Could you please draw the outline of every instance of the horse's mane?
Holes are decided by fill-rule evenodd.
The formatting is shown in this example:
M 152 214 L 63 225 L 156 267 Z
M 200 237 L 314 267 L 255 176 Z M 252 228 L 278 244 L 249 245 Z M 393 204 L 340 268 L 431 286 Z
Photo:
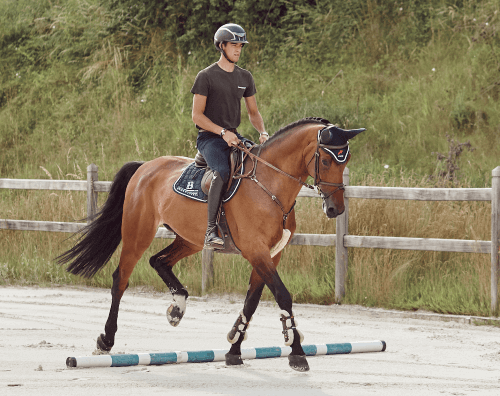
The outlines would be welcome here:
M 331 124 L 328 120 L 318 117 L 307 117 L 302 119 L 301 119 L 290 124 L 280 129 L 275 133 L 273 135 L 268 141 L 270 143 L 284 134 L 290 130 L 294 128 L 305 124 L 320 123 L 325 125 L 326 126 L 330 124 Z

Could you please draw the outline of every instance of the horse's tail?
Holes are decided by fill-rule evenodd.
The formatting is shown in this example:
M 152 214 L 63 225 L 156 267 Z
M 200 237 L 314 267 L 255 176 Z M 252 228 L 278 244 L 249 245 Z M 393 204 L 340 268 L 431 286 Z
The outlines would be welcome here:
M 122 240 L 121 229 L 125 192 L 128 184 L 133 175 L 144 162 L 129 162 L 122 167 L 115 176 L 110 191 L 108 198 L 103 206 L 97 214 L 91 219 L 92 221 L 79 232 L 81 234 L 75 246 L 59 256 L 55 260 L 60 264 L 71 263 L 67 268 L 68 272 L 88 278 L 90 278 L 102 268 L 108 262 Z

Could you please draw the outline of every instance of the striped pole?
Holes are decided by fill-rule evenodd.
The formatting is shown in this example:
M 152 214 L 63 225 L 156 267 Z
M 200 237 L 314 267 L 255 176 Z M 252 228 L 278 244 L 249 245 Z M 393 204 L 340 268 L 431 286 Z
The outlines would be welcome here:
M 120 354 L 77 357 L 68 357 L 66 361 L 67 367 L 78 367 L 82 368 L 95 367 L 120 367 L 142 365 L 160 365 L 176 363 L 193 363 L 225 361 L 225 355 L 230 350 L 224 349 L 216 349 L 214 350 L 183 352 L 178 351 L 162 353 Z M 371 352 L 381 352 L 386 350 L 386 342 L 377 340 L 375 341 L 329 344 L 301 345 L 307 357 L 308 356 L 314 356 L 344 354 Z M 287 357 L 291 352 L 291 347 L 264 347 L 260 348 L 246 348 L 242 349 L 242 359 L 258 359 Z

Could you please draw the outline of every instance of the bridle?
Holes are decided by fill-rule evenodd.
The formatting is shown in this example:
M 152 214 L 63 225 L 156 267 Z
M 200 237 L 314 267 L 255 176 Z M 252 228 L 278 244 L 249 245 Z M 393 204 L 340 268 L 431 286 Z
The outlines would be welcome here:
M 253 181 L 263 189 L 280 208 L 283 213 L 283 226 L 284 228 L 288 216 L 294 208 L 296 201 L 295 201 L 290 210 L 286 213 L 284 206 L 275 195 L 264 186 L 261 182 L 257 180 L 256 175 L 257 162 L 260 162 L 281 174 L 294 180 L 304 187 L 314 190 L 315 186 L 323 200 L 327 199 L 336 192 L 340 190 L 345 190 L 345 185 L 342 183 L 332 183 L 321 180 L 319 164 L 320 154 L 320 149 L 342 149 L 349 146 L 347 141 L 346 144 L 340 146 L 326 145 L 321 143 L 320 132 L 318 135 L 315 152 L 307 164 L 306 169 L 314 158 L 315 159 L 314 174 L 314 185 L 310 185 L 278 168 L 261 158 L 260 155 L 262 149 L 262 145 L 259 146 L 255 145 L 249 149 L 244 144 L 240 142 L 236 147 L 245 153 L 252 161 L 252 167 L 248 173 L 239 175 L 234 174 L 233 179 L 248 178 Z M 321 190 L 321 185 L 332 186 L 337 188 L 327 195 Z M 259 147 L 256 155 L 250 151 L 255 147 Z
M 307 168 L 312 160 L 315 159 L 314 182 L 314 186 L 317 186 L 320 194 L 324 200 L 328 199 L 332 195 L 339 190 L 345 190 L 345 186 L 344 183 L 332 183 L 321 180 L 319 164 L 320 154 L 319 149 L 343 149 L 349 146 L 348 141 L 343 145 L 338 146 L 322 144 L 320 141 L 320 133 L 319 133 L 315 152 L 311 160 L 310 159 L 306 166 Z M 321 190 L 321 185 L 332 186 L 337 188 L 327 195 Z

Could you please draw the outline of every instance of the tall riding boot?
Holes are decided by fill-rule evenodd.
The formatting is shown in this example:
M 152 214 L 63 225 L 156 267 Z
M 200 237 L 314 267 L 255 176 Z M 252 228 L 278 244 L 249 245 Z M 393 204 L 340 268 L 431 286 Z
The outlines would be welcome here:
M 212 179 L 208 195 L 208 224 L 204 244 L 204 248 L 211 249 L 224 249 L 224 240 L 218 236 L 217 217 L 226 185 L 219 173 L 216 170 Z

